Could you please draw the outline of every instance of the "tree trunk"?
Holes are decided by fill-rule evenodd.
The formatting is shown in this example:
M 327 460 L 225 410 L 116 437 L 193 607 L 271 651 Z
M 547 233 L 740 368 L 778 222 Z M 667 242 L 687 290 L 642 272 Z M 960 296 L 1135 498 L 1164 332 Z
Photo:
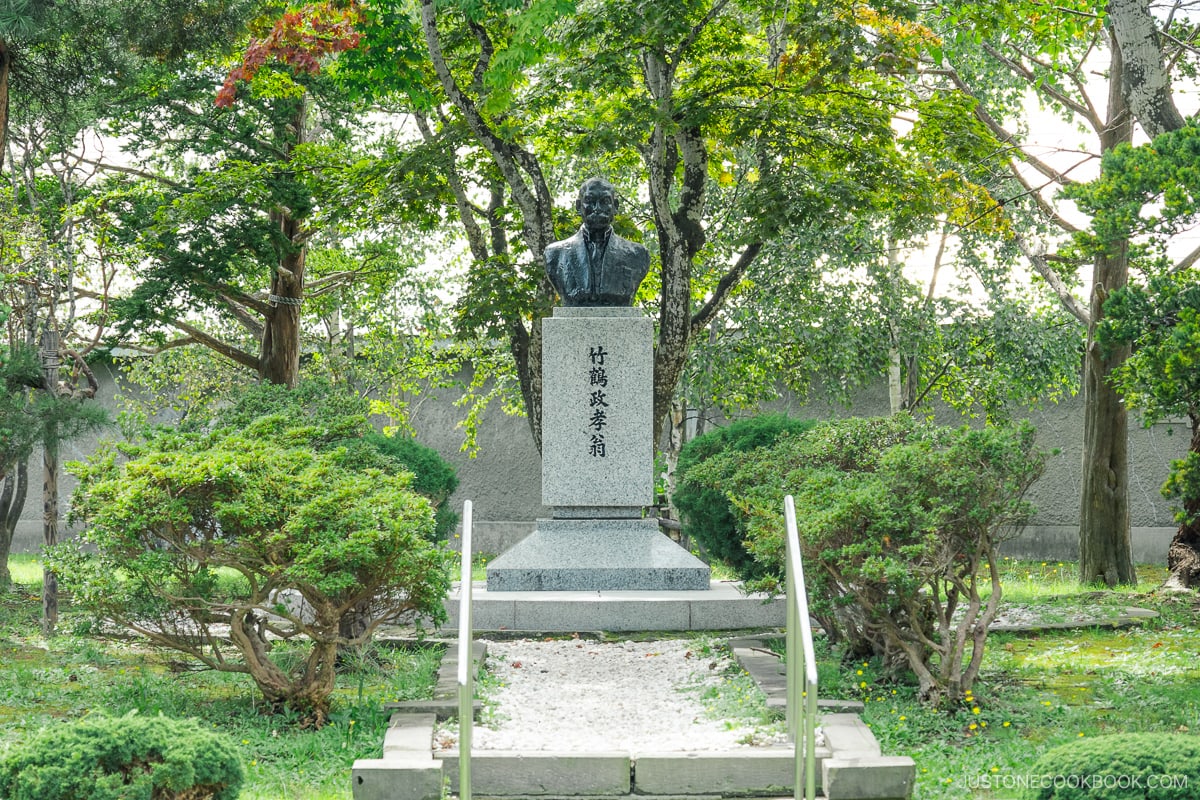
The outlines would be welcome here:
M 58 543 L 58 463 L 57 442 L 47 441 L 44 448 L 44 457 L 45 479 L 43 489 L 44 535 L 44 548 L 50 548 Z M 56 574 L 44 567 L 42 596 L 43 604 L 43 633 L 48 638 L 55 635 L 58 618 L 58 590 Z
M 43 446 L 44 481 L 43 488 L 43 504 L 44 548 L 50 548 L 58 542 L 58 449 L 57 432 L 52 424 L 46 431 Z M 59 335 L 52 319 L 48 324 L 42 339 L 42 353 L 44 377 L 47 392 L 54 394 L 57 390 L 59 375 Z M 56 576 L 51 570 L 44 568 L 42 597 L 43 613 L 42 623 L 43 633 L 47 638 L 54 636 L 58 619 L 58 590 Z
M 299 377 L 301 324 L 300 314 L 303 297 L 306 248 L 304 226 L 290 208 L 282 207 L 271 212 L 272 223 L 278 226 L 281 238 L 279 260 L 271 276 L 269 299 L 270 309 L 266 316 L 261 344 L 260 363 L 260 377 L 263 381 L 294 388 Z M 296 109 L 288 126 L 293 138 L 285 147 L 289 158 L 293 149 L 304 141 L 307 118 L 306 99 L 297 100 Z
M 1185 123 L 1172 98 L 1170 77 L 1164 65 L 1163 55 L 1155 21 L 1150 12 L 1148 0 L 1108 0 L 1108 20 L 1114 39 L 1118 43 L 1122 61 L 1122 68 L 1119 73 L 1119 83 L 1134 116 L 1151 138 L 1182 127 Z
M 0 37 L 0 168 L 2 168 L 7 149 L 9 106 L 9 87 L 12 57 L 8 42 Z
M 1169 547 L 1167 564 L 1171 574 L 1170 584 L 1183 588 L 1195 589 L 1200 587 L 1200 495 L 1194 494 L 1184 497 L 1182 521 Z M 1191 419 L 1192 434 L 1189 453 L 1200 454 L 1200 415 L 1192 414 Z
M 1114 63 L 1113 75 L 1119 74 L 1121 89 L 1130 109 L 1150 138 L 1182 128 L 1185 122 L 1172 97 L 1170 76 L 1167 70 L 1155 19 L 1151 14 L 1147 0 L 1108 0 L 1108 19 L 1120 63 Z M 1168 549 L 1168 567 L 1172 574 L 1171 582 L 1187 587 L 1200 587 L 1200 521 L 1195 520 L 1200 508 L 1200 499 L 1185 499 L 1185 517 Z M 1200 421 L 1193 417 L 1192 452 L 1200 452 L 1197 426 Z
M 302 302 L 305 261 L 305 251 L 303 247 L 294 252 L 287 253 L 272 276 L 269 299 L 271 308 L 266 317 L 261 346 L 260 363 L 260 378 L 265 381 L 290 387 L 295 387 L 299 375 L 300 353 L 300 307 Z M 300 223 L 288 214 L 280 214 L 278 220 L 282 233 L 291 240 L 299 233 Z
M 1109 383 L 1109 377 L 1127 358 L 1130 351 L 1127 346 L 1114 348 L 1105 356 L 1095 339 L 1097 326 L 1103 317 L 1103 302 L 1111 291 L 1125 285 L 1128 273 L 1127 243 L 1121 243 L 1118 253 L 1101 256 L 1096 259 L 1091 307 L 1093 323 L 1089 326 L 1084 372 L 1084 434 L 1080 529 L 1080 579 L 1083 584 L 1103 583 L 1109 586 L 1137 583 L 1132 556 L 1128 494 L 1128 413 L 1120 396 Z
M 11 576 L 8 565 L 15 529 L 24 507 L 28 483 L 28 465 L 25 460 L 15 464 L 15 470 L 5 476 L 0 496 L 0 590 L 11 586 Z

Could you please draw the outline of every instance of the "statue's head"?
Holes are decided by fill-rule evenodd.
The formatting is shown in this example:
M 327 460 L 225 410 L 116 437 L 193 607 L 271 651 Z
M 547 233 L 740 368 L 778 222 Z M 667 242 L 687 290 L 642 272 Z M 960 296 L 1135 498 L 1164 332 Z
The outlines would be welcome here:
M 614 186 L 606 180 L 596 177 L 585 181 L 580 188 L 576 204 L 576 208 L 582 219 L 585 226 L 594 231 L 603 231 L 611 226 L 618 209 L 618 198 Z

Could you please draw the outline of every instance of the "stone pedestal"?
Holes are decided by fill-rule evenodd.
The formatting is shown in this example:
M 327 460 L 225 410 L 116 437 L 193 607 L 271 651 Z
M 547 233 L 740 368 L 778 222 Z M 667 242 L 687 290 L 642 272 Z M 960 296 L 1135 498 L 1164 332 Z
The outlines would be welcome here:
M 507 553 L 493 561 L 486 572 L 488 592 L 507 591 L 706 590 L 711 586 L 708 567 L 660 532 L 655 519 L 621 520 L 545 520 L 539 520 L 536 531 Z
M 653 504 L 653 322 L 633 308 L 555 308 L 554 316 L 543 321 L 543 364 L 542 481 L 543 505 L 554 507 L 554 517 L 641 517 L 641 508 Z
M 653 504 L 653 322 L 633 308 L 556 307 L 553 317 L 543 320 L 543 423 L 542 472 L 543 504 L 553 509 L 553 519 L 538 520 L 536 531 L 488 565 L 487 591 L 708 590 L 709 568 L 659 531 L 656 520 L 643 518 L 644 507 Z

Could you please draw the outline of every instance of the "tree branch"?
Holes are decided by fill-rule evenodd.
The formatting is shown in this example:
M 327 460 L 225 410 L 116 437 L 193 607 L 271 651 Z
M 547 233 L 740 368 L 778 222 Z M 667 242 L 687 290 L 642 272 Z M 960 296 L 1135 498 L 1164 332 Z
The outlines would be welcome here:
M 1078 232 L 1079 228 L 1070 222 L 1059 213 L 1057 209 L 1042 196 L 1041 191 L 1045 186 L 1035 188 L 1020 172 L 1014 162 L 1009 161 L 1009 169 L 1014 178 L 1025 190 L 1025 196 L 1031 197 L 1044 215 L 1065 231 L 1072 233 Z
M 1200 260 L 1200 245 L 1186 256 L 1174 265 L 1170 270 L 1171 273 L 1177 273 L 1182 272 L 1190 268 Z
M 1080 103 L 1045 81 L 1038 84 L 1037 76 L 1026 66 L 1010 58 L 988 43 L 984 43 L 983 47 L 987 53 L 1006 67 L 1029 83 L 1038 86 L 1038 91 L 1042 92 L 1066 107 L 1086 118 L 1093 127 L 1098 129 L 1102 123 L 1094 108 Z M 1038 64 L 1057 72 L 1052 65 Z
M 712 294 L 706 302 L 691 318 L 691 335 L 695 336 L 709 324 L 723 305 L 731 291 L 741 280 L 748 268 L 761 251 L 763 242 L 755 242 L 747 247 L 740 255 L 733 267 L 721 278 Z
M 74 156 L 79 162 L 93 166 L 102 171 L 126 174 L 156 182 L 180 191 L 187 191 L 189 187 L 160 175 L 132 167 L 120 166 L 92 160 L 79 156 Z
M 981 103 L 976 103 L 975 116 L 988 127 L 999 141 L 1012 146 L 1021 154 L 1021 160 L 1031 166 L 1046 177 L 1063 186 L 1075 183 L 1065 175 L 1031 154 L 1023 148 L 1015 136 L 985 110 Z M 974 97 L 970 87 L 953 68 L 935 71 L 949 78 L 959 90 L 970 96 Z
M 1019 247 L 1026 258 L 1052 289 L 1062 304 L 1081 322 L 1085 325 L 1090 325 L 1091 316 L 1087 308 L 1076 298 L 1057 273 L 1053 269 L 1044 255 L 1035 252 L 1029 245 L 1024 236 L 1018 234 L 1015 238 Z
M 671 63 L 678 63 L 684 54 L 698 39 L 705 29 L 720 13 L 728 4 L 729 0 L 717 0 L 709 10 L 701 21 L 692 27 L 688 34 L 671 55 Z
M 260 367 L 260 359 L 255 356 L 218 339 L 198 328 L 178 320 L 160 317 L 160 321 L 187 334 L 196 342 L 210 348 L 216 352 L 229 358 L 237 363 L 257 371 Z

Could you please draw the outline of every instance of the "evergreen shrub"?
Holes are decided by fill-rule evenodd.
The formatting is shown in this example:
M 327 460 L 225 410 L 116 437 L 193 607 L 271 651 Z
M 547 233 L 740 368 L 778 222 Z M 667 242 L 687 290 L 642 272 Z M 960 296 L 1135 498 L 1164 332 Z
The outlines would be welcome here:
M 790 418 L 783 414 L 771 414 L 735 421 L 728 426 L 702 435 L 687 443 L 680 451 L 676 471 L 677 487 L 672 497 L 672 503 L 679 513 L 686 533 L 703 548 L 708 557 L 726 564 L 744 581 L 763 577 L 763 567 L 746 550 L 743 543 L 745 531 L 727 496 L 721 488 L 690 480 L 689 475 L 693 468 L 716 456 L 730 452 L 745 452 L 772 445 L 782 436 L 802 433 L 816 425 L 815 421 Z
M 194 720 L 130 715 L 115 718 L 99 714 L 74 722 L 47 726 L 0 760 L 0 797 L 10 800 L 235 800 L 245 777 L 237 751 L 227 738 L 202 727 Z
M 1052 749 L 1043 754 L 1029 772 L 1035 779 L 1026 796 L 1031 800 L 1183 800 L 1200 799 L 1200 737 L 1168 733 L 1130 733 L 1080 739 Z
M 440 542 L 446 540 L 460 518 L 448 502 L 459 484 L 455 468 L 434 449 L 422 444 L 415 439 L 401 434 L 389 436 L 377 433 L 367 435 L 366 440 L 383 455 L 394 460 L 405 469 L 413 473 L 412 489 L 430 500 L 435 509 L 435 539 Z
M 381 625 L 422 620 L 441 622 L 449 583 L 449 551 L 438 543 L 431 499 L 413 490 L 414 474 L 372 444 L 367 402 L 349 390 L 306 383 L 294 390 L 264 385 L 241 391 L 206 424 L 147 430 L 143 439 L 99 448 L 87 462 L 70 465 L 79 482 L 72 500 L 72 518 L 85 524 L 78 539 L 47 549 L 47 562 L 72 592 L 74 606 L 114 625 L 112 631 L 135 631 L 153 645 L 183 654 L 215 670 L 249 674 L 273 710 L 295 712 L 298 722 L 319 726 L 327 720 L 341 652 L 366 644 Z M 237 592 L 230 593 L 222 576 L 238 575 Z
M 891 418 L 854 418 L 823 423 L 804 433 L 780 438 L 774 445 L 745 452 L 725 451 L 692 468 L 688 481 L 729 497 L 746 552 L 757 562 L 760 578 L 748 582 L 749 588 L 780 589 L 785 567 L 783 503 L 785 494 L 794 496 L 810 608 L 828 634 L 852 657 L 878 656 L 888 668 L 907 666 L 920 682 L 920 696 L 934 704 L 961 700 L 979 674 L 987 628 L 997 613 L 1001 593 L 997 564 L 998 543 L 1016 533 L 1034 509 L 1022 497 L 1043 470 L 1044 457 L 1035 447 L 1032 426 L 947 429 L 920 422 L 902 413 Z

